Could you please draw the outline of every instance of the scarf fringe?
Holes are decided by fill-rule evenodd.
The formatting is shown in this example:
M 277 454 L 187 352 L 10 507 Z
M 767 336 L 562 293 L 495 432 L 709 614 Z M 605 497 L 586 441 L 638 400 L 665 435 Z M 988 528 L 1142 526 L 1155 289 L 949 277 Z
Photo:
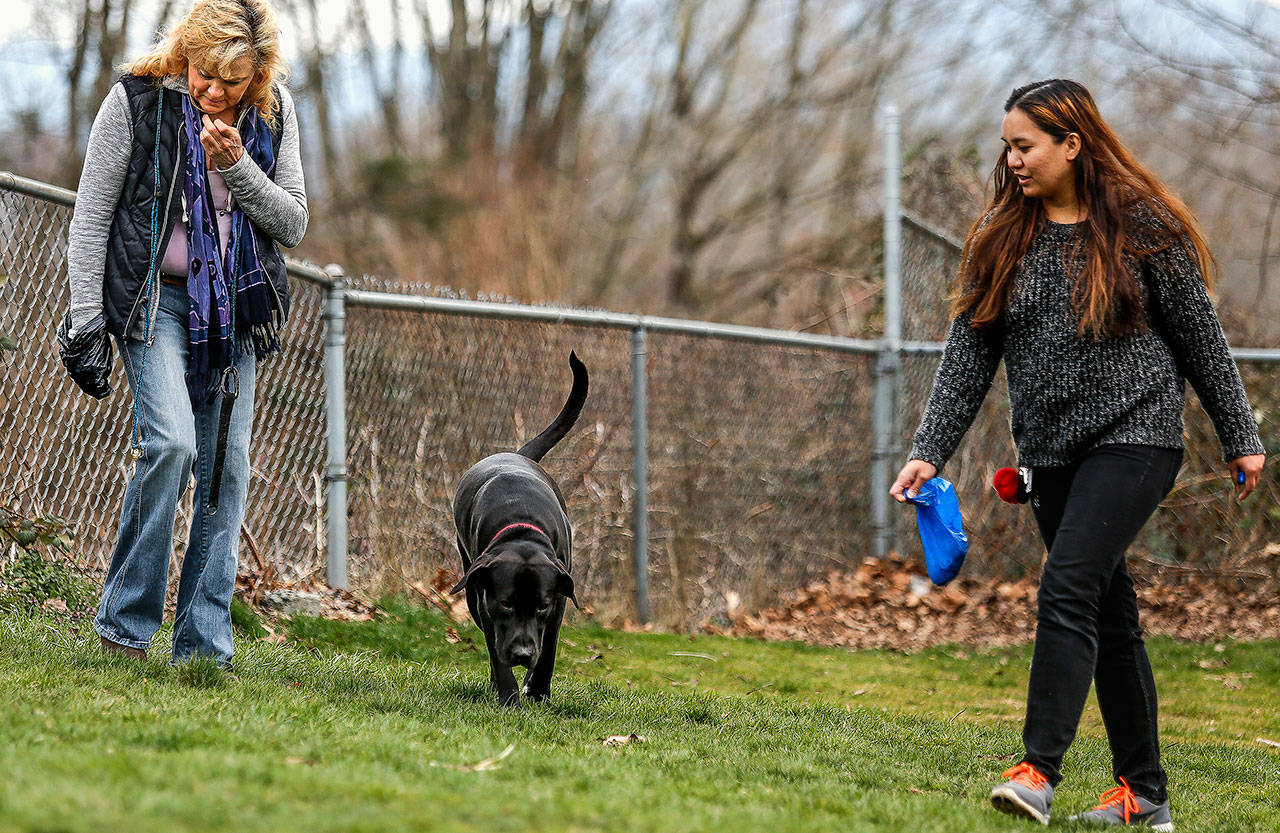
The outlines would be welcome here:
M 272 353 L 278 353 L 282 351 L 277 321 L 272 321 L 265 324 L 254 325 L 250 331 L 250 336 L 256 361 L 260 362 L 266 360 Z

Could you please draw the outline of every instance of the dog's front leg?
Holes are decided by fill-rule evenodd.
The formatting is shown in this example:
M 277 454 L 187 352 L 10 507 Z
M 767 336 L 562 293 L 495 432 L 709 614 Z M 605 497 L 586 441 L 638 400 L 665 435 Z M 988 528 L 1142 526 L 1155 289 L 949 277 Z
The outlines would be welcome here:
M 498 696 L 499 705 L 506 707 L 518 705 L 520 698 L 519 687 L 511 667 L 503 664 L 499 661 L 495 641 L 490 628 L 484 630 L 490 661 L 490 676 L 491 686 Z
M 543 702 L 549 700 L 552 676 L 554 669 L 558 644 L 558 637 L 564 615 L 565 603 L 564 598 L 557 599 L 553 614 L 545 629 L 538 661 L 525 677 L 524 694 L 531 702 Z
M 490 659 L 491 671 L 491 684 L 498 696 L 499 705 L 506 707 L 518 706 L 520 699 L 519 687 L 511 667 L 502 664 L 491 655 Z

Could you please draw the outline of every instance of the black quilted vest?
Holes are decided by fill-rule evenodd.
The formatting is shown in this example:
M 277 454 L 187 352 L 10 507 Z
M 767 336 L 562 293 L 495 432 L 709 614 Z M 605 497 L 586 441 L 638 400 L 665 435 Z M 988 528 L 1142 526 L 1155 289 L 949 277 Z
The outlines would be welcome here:
M 108 331 L 124 336 L 147 311 L 147 300 L 142 297 L 148 272 L 163 256 L 163 246 L 182 211 L 182 171 L 187 146 L 182 125 L 181 92 L 164 88 L 162 100 L 160 79 L 128 75 L 120 77 L 130 105 L 133 142 L 125 180 L 108 239 L 104 275 L 104 310 Z M 283 322 L 290 308 L 284 259 L 277 242 L 254 225 L 260 261 L 278 298 Z M 156 249 L 153 254 L 151 227 L 153 204 L 161 201 Z M 283 121 L 278 114 L 270 134 L 277 157 Z M 159 178 L 155 177 L 156 152 L 159 157 Z

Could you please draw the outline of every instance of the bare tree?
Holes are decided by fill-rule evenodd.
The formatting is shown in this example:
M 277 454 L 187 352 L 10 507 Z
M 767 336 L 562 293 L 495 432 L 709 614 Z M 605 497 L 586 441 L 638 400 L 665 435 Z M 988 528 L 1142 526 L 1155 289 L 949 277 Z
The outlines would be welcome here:
M 556 23 L 559 40 L 553 57 L 546 55 L 548 26 L 553 8 L 549 3 L 542 7 L 533 0 L 525 0 L 524 21 L 528 38 L 525 78 L 525 93 L 516 132 L 517 158 L 526 169 L 532 166 L 546 172 L 560 167 L 572 169 L 575 158 L 582 114 L 589 90 L 588 67 L 594 44 L 610 13 L 612 3 L 595 0 L 573 0 Z
M 651 178 L 630 175 L 620 221 L 630 224 L 654 222 L 669 230 L 669 244 L 663 254 L 663 305 L 673 310 L 742 311 L 744 298 L 772 309 L 781 291 L 810 267 L 842 258 L 855 213 L 850 205 L 826 213 L 843 220 L 826 228 L 816 219 L 825 208 L 859 190 L 866 178 L 865 147 L 875 133 L 871 122 L 892 62 L 907 41 L 893 39 L 892 2 L 865 4 L 852 14 L 844 4 L 792 0 L 783 13 L 768 17 L 766 3 L 742 0 L 725 16 L 724 4 L 676 0 L 668 6 L 675 53 L 664 86 L 644 120 L 629 166 L 632 170 L 661 169 L 667 184 L 646 220 L 635 217 L 642 192 L 654 198 Z M 595 283 L 600 290 L 623 276 L 612 274 L 624 258 L 617 251 L 629 232 L 616 231 Z M 830 283 L 831 269 L 809 270 L 818 283 Z M 851 132 L 862 137 L 858 143 L 844 141 Z M 787 33 L 779 50 L 775 31 Z
M 361 53 L 365 66 L 365 70 L 382 117 L 382 135 L 391 153 L 402 153 L 406 144 L 400 116 L 400 106 L 402 91 L 400 82 L 404 52 L 404 46 L 400 24 L 401 12 L 400 0 L 390 0 L 391 42 L 387 54 L 383 55 L 376 42 L 369 23 L 365 0 L 350 0 L 349 14 L 352 24 L 360 39 Z M 379 68 L 379 58 L 385 58 L 387 66 L 385 71 Z
M 306 26 L 299 26 L 303 79 L 299 93 L 312 105 L 315 123 L 307 125 L 307 135 L 319 139 L 320 166 L 327 178 L 337 165 L 339 156 L 330 96 L 329 77 L 330 50 L 320 34 L 318 0 L 288 0 L 287 8 L 295 19 L 301 21 L 305 11 Z
M 423 28 L 425 50 L 431 74 L 440 130 L 451 158 L 461 160 L 474 150 L 498 151 L 504 125 L 512 125 L 514 155 L 523 170 L 550 171 L 573 156 L 583 106 L 589 91 L 588 67 L 594 42 L 609 15 L 612 0 L 480 0 L 472 5 L 462 0 L 451 0 L 447 35 L 424 0 L 415 0 L 415 10 Z M 519 99 L 500 96 L 499 79 L 505 73 L 515 74 L 511 85 L 524 90 Z M 513 59 L 509 50 L 516 39 L 527 46 L 522 63 Z
M 1231 5 L 1193 0 L 1159 0 L 1158 4 L 1176 25 L 1198 34 L 1196 38 L 1157 39 L 1142 28 L 1131 10 L 1113 0 L 1111 11 L 1115 23 L 1113 39 L 1143 69 L 1128 86 L 1147 115 L 1159 111 L 1161 129 L 1146 137 L 1154 146 L 1185 161 L 1179 173 L 1207 225 L 1212 228 L 1219 253 L 1232 253 L 1225 267 L 1242 282 L 1249 276 L 1257 280 L 1252 293 L 1235 299 L 1246 312 L 1234 316 L 1246 329 L 1256 331 L 1271 294 L 1271 272 L 1276 256 L 1273 229 L 1280 198 L 1280 46 L 1280 10 L 1259 2 Z M 1253 250 L 1251 259 L 1242 249 Z

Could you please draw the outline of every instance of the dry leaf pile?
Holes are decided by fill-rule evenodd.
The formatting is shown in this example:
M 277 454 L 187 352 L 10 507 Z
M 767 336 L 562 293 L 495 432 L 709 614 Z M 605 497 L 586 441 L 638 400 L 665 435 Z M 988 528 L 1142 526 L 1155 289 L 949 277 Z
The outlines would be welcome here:
M 801 589 L 785 594 L 781 603 L 756 615 L 739 615 L 724 632 L 731 635 L 849 647 L 915 650 L 947 642 L 997 648 L 1034 639 L 1037 577 L 1013 581 L 959 578 L 944 588 L 933 587 L 919 566 L 891 558 L 887 560 L 867 559 L 854 573 L 836 572 Z M 1135 574 L 1143 627 L 1149 633 L 1202 641 L 1226 637 L 1247 640 L 1280 638 L 1280 600 L 1273 582 L 1244 582 L 1239 579 L 1201 576 L 1164 576 L 1151 571 Z

